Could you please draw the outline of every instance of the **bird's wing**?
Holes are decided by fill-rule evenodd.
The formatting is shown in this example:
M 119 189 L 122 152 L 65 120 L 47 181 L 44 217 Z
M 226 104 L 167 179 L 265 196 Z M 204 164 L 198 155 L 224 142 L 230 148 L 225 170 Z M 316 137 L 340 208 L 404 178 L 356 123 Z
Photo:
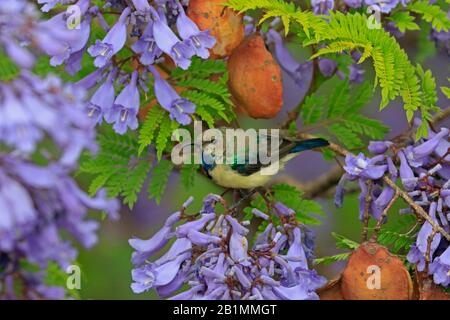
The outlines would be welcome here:
M 326 140 L 318 138 L 318 139 L 301 140 L 295 139 L 291 139 L 283 137 L 267 135 L 267 148 L 268 152 L 267 156 L 272 157 L 272 159 L 282 159 L 290 154 L 293 154 L 320 147 L 324 147 L 329 144 Z M 246 157 L 244 161 L 237 162 L 232 165 L 231 168 L 241 174 L 247 176 L 260 171 L 262 168 L 270 166 L 273 162 L 267 163 L 262 163 L 259 154 L 255 157 L 257 163 L 250 163 L 248 152 L 245 152 Z M 271 143 L 273 139 L 277 140 L 275 145 L 279 147 L 271 151 Z
M 277 156 L 278 160 L 289 154 L 294 147 L 295 147 L 297 143 L 279 138 L 280 137 L 274 137 L 267 135 L 267 157 L 271 157 L 275 158 Z M 244 160 L 237 163 L 237 161 L 230 167 L 234 170 L 243 175 L 248 176 L 261 170 L 262 168 L 267 167 L 272 164 L 272 162 L 268 163 L 261 161 L 259 152 L 254 158 L 256 161 L 256 163 L 250 163 L 250 155 L 246 151 Z M 271 145 L 272 139 L 277 139 L 276 144 L 279 147 L 274 150 L 271 150 Z

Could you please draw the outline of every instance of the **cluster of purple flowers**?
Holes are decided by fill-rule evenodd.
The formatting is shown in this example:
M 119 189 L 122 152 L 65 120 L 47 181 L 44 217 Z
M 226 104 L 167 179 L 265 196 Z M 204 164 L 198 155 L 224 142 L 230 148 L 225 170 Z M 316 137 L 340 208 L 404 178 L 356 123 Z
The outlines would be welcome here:
M 264 231 L 258 234 L 253 244 L 249 246 L 249 221 L 239 221 L 227 209 L 225 201 L 218 195 L 210 194 L 204 200 L 203 206 L 199 213 L 192 215 L 186 214 L 186 208 L 193 202 L 192 198 L 185 202 L 181 210 L 171 215 L 160 230 L 149 240 L 130 239 L 129 243 L 135 250 L 132 256 L 133 269 L 132 274 L 133 282 L 131 286 L 134 293 L 141 293 L 153 289 L 162 297 L 172 296 L 171 299 L 180 299 L 195 300 L 199 299 L 238 300 L 268 299 L 273 300 L 284 299 L 293 300 L 318 299 L 317 295 L 314 291 L 325 284 L 326 280 L 308 267 L 308 259 L 312 258 L 314 243 L 311 231 L 297 222 L 294 211 L 279 203 L 275 204 L 274 210 L 281 223 L 275 223 L 270 216 L 256 209 L 252 209 L 255 216 L 268 222 Z M 150 262 L 150 258 L 162 250 L 170 241 L 170 249 L 160 257 Z M 219 202 L 226 210 L 225 214 L 216 213 L 216 206 Z M 190 287 L 184 291 L 178 292 L 186 283 Z
M 382 213 L 394 197 L 395 191 L 390 187 L 383 184 L 382 178 L 386 173 L 394 183 L 399 176 L 404 189 L 414 201 L 426 211 L 436 224 L 442 227 L 446 232 L 450 232 L 450 153 L 449 132 L 448 128 L 443 128 L 437 133 L 430 131 L 429 138 L 403 148 L 398 148 L 392 142 L 382 141 L 370 142 L 369 151 L 376 156 L 369 158 L 362 154 L 356 156 L 347 155 L 344 168 L 346 172 L 338 186 L 335 201 L 337 206 L 342 206 L 345 180 L 357 180 L 361 188 L 360 201 L 360 219 L 366 211 L 373 217 L 378 220 L 382 218 Z M 429 222 L 425 222 L 418 233 L 416 243 L 411 248 L 407 257 L 410 262 L 416 264 L 419 271 L 428 271 L 433 277 L 435 283 L 448 287 L 450 283 L 450 248 L 448 240 L 442 237 L 440 233 L 433 231 L 433 227 Z M 401 213 L 412 213 L 412 209 L 403 209 Z M 370 203 L 366 200 L 369 193 Z
M 96 231 L 98 223 L 86 217 L 88 210 L 103 210 L 116 219 L 119 206 L 117 200 L 108 200 L 102 190 L 94 199 L 82 192 L 70 175 L 84 149 L 96 150 L 95 133 L 84 111 L 83 90 L 75 86 L 63 84 L 59 78 L 52 76 L 43 79 L 34 75 L 30 70 L 35 60 L 32 49 L 55 49 L 61 44 L 57 37 L 57 31 L 36 20 L 37 11 L 25 1 L 5 0 L 0 7 L 0 51 L 5 52 L 21 69 L 14 79 L 0 83 L 0 298 L 13 299 L 17 297 L 34 299 L 47 298 L 64 298 L 65 288 L 48 286 L 44 282 L 46 268 L 50 262 L 56 262 L 63 270 L 76 259 L 77 253 L 71 240 L 62 234 L 70 234 L 87 249 L 96 243 Z M 40 270 L 36 272 L 23 267 L 24 260 L 37 266 Z M 38 159 L 40 164 L 34 163 L 32 159 Z M 19 286 L 22 290 L 17 292 Z
M 175 65 L 183 69 L 188 69 L 194 56 L 198 56 L 206 60 L 209 56 L 209 49 L 215 45 L 216 40 L 206 31 L 201 31 L 193 21 L 187 16 L 181 3 L 177 1 L 156 1 L 155 6 L 151 6 L 147 0 L 117 1 L 106 1 L 102 8 L 91 4 L 91 0 L 79 0 L 75 4 L 79 9 L 77 13 L 81 15 L 79 24 L 71 29 L 68 23 L 73 17 L 66 12 L 60 13 L 41 24 L 52 30 L 56 30 L 59 42 L 64 47 L 60 50 L 46 45 L 45 52 L 52 57 L 51 61 L 53 65 L 65 64 L 68 71 L 74 74 L 80 70 L 83 54 L 87 51 L 94 59 L 94 64 L 98 69 L 79 83 L 82 88 L 92 91 L 92 95 L 86 107 L 86 111 L 95 124 L 105 121 L 112 124 L 115 131 L 123 135 L 128 129 L 135 130 L 138 126 L 137 116 L 140 105 L 139 87 L 142 91 L 147 92 L 147 81 L 150 74 L 155 78 L 154 90 L 159 104 L 170 113 L 170 117 L 183 125 L 191 123 L 191 114 L 195 112 L 195 105 L 180 97 L 167 81 L 162 78 L 153 66 L 169 57 Z M 94 18 L 106 33 L 104 39 L 96 39 L 94 44 L 88 43 Z M 114 24 L 109 26 L 103 14 L 105 8 L 116 11 L 119 16 Z M 131 61 L 141 66 L 131 75 L 122 70 L 125 64 Z M 56 3 L 65 4 L 70 1 L 41 1 L 44 11 L 50 10 Z M 118 52 L 127 47 L 134 52 L 135 56 L 119 58 Z M 115 88 L 122 88 L 116 98 Z M 172 30 L 176 27 L 178 35 Z

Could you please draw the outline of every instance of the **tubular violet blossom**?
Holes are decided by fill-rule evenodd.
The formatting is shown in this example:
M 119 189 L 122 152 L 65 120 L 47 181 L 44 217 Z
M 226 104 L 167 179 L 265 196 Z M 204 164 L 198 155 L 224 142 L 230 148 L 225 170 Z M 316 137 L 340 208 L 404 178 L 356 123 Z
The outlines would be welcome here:
M 247 235 L 249 231 L 240 221 L 229 215 L 214 214 L 214 205 L 225 202 L 220 196 L 210 195 L 204 198 L 204 209 L 209 208 L 201 215 L 174 214 L 177 218 L 186 219 L 173 233 L 172 215 L 163 227 L 149 242 L 137 242 L 133 239 L 129 242 L 137 251 L 133 255 L 132 261 L 135 267 L 132 272 L 133 282 L 130 287 L 137 294 L 153 289 L 165 298 L 187 283 L 191 287 L 170 299 L 216 299 L 223 300 L 236 299 L 240 300 L 255 299 L 318 299 L 317 295 L 314 291 L 325 284 L 325 279 L 309 268 L 307 256 L 305 252 L 311 250 L 305 246 L 305 242 L 309 242 L 310 231 L 302 231 L 303 227 L 293 222 L 284 225 L 286 234 L 272 233 L 272 227 L 268 228 L 255 244 L 253 248 L 248 247 Z M 170 248 L 162 257 L 152 261 L 148 260 L 172 237 L 176 239 Z M 294 221 L 295 212 L 282 204 L 277 203 L 279 214 L 290 221 Z M 152 246 L 151 254 L 144 259 L 134 259 L 140 253 Z M 272 246 L 273 242 L 277 242 L 277 246 Z M 270 255 L 266 252 L 271 247 Z M 257 215 L 264 216 L 264 212 Z

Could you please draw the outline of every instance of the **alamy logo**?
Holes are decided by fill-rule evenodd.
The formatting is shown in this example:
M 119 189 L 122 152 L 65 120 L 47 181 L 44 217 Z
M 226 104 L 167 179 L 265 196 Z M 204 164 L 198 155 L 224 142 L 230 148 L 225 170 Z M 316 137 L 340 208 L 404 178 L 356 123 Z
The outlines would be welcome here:
M 367 23 L 367 27 L 370 29 L 380 29 L 382 28 L 381 21 L 381 7 L 382 9 L 384 5 L 385 7 L 385 1 L 383 0 L 378 0 L 373 4 L 368 6 L 366 12 L 368 15 Z
M 81 22 L 81 10 L 79 6 L 77 5 L 72 5 L 67 8 L 66 13 L 67 17 L 66 24 L 68 29 L 71 30 L 78 30 L 82 27 L 80 26 Z
M 67 277 L 66 284 L 66 288 L 70 290 L 75 290 L 73 289 L 80 290 L 81 288 L 81 270 L 79 266 L 77 265 L 71 265 L 66 268 L 66 272 L 69 276 Z
M 367 288 L 370 290 L 377 290 L 381 289 L 381 269 L 379 266 L 375 265 L 369 265 L 367 269 L 367 273 L 370 274 L 366 282 Z
M 264 168 L 260 173 L 264 175 L 273 175 L 279 170 L 279 148 L 282 140 L 278 129 L 263 129 L 259 130 L 251 129 L 246 130 L 226 128 L 227 129 L 210 129 L 203 131 L 201 122 L 194 122 L 194 134 L 193 138 L 190 131 L 184 128 L 178 129 L 172 134 L 172 141 L 180 142 L 173 149 L 171 155 L 172 162 L 176 165 L 187 164 L 215 165 L 222 164 L 230 165 L 247 164 L 262 164 Z

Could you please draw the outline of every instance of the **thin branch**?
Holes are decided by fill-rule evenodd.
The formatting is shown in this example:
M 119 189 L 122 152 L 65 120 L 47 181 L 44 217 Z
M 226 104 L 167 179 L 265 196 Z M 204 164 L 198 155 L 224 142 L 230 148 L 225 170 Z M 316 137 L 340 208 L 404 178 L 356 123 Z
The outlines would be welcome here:
M 449 116 L 450 118 L 450 107 L 444 109 L 440 112 L 435 115 L 431 121 L 434 124 L 436 124 L 444 120 L 446 120 Z
M 433 230 L 427 239 L 427 247 L 425 259 L 426 264 L 425 265 L 425 272 L 428 273 L 428 270 L 431 258 L 431 248 L 433 240 L 437 232 L 434 228 Z
M 398 193 L 396 192 L 394 196 L 383 211 L 374 229 L 374 231 L 370 240 L 372 242 L 377 242 L 379 233 L 381 229 L 383 222 L 387 216 L 388 214 L 388 212 L 397 200 L 399 197 Z
M 397 192 L 398 192 L 399 196 L 404 199 L 411 208 L 424 219 L 433 227 L 433 230 L 437 231 L 449 241 L 450 241 L 450 236 L 440 225 L 435 222 L 421 206 L 417 205 L 411 197 L 405 192 L 398 187 L 392 180 L 385 176 L 384 178 L 383 176 L 383 181 Z
M 363 221 L 363 227 L 361 236 L 363 242 L 367 241 L 368 235 L 368 228 L 370 216 L 369 214 L 370 206 L 372 199 L 371 193 L 372 191 L 373 183 L 371 180 L 367 180 L 366 183 L 367 188 L 367 192 L 364 200 L 365 202 L 364 212 Z

